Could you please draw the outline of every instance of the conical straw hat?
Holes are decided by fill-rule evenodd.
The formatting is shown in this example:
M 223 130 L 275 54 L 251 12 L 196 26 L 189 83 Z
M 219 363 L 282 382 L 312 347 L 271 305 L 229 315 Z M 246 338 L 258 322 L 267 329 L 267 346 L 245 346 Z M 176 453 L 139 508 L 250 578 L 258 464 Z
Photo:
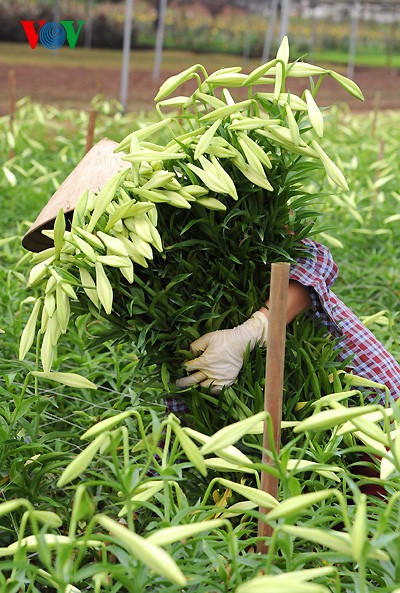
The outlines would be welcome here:
M 91 148 L 52 196 L 22 240 L 22 244 L 27 250 L 39 252 L 53 245 L 52 240 L 42 235 L 41 230 L 53 228 L 54 221 L 61 207 L 65 214 L 72 213 L 78 200 L 86 190 L 93 192 L 98 192 L 110 178 L 120 170 L 128 166 L 127 162 L 122 160 L 123 153 L 112 153 L 118 143 L 111 140 L 104 138 Z

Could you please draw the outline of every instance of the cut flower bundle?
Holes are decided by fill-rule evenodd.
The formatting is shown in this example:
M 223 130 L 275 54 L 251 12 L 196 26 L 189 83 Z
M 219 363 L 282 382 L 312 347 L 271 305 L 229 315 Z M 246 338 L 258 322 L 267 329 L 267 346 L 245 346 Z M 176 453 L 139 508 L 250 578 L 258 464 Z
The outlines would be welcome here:
M 79 200 L 68 229 L 61 209 L 52 231 L 42 231 L 54 241 L 54 246 L 34 256 L 28 285 L 40 291 L 20 342 L 20 359 L 24 358 L 34 342 L 37 324 L 40 319 L 40 357 L 44 373 L 50 379 L 58 340 L 67 330 L 72 310 L 81 313 L 89 311 L 93 319 L 107 319 L 102 338 L 134 341 L 143 365 L 158 364 L 168 375 L 187 354 L 188 344 L 204 332 L 239 323 L 267 297 L 269 282 L 269 264 L 276 260 L 292 261 L 306 250 L 300 240 L 309 235 L 317 213 L 308 207 L 317 195 L 309 192 L 309 183 L 322 168 L 333 183 L 346 191 L 347 184 L 343 174 L 322 148 L 323 118 L 315 99 L 316 91 L 325 76 L 331 76 L 351 94 L 362 99 L 361 92 L 355 83 L 332 71 L 301 62 L 289 62 L 289 45 L 285 37 L 275 59 L 245 75 L 240 68 L 225 68 L 209 75 L 202 66 L 196 65 L 169 79 L 162 85 L 155 101 L 160 120 L 134 131 L 121 141 L 115 150 L 124 152 L 127 165 L 105 185 L 97 195 L 85 193 Z M 311 90 L 306 90 L 300 98 L 286 88 L 291 77 L 303 77 L 311 81 Z M 192 78 L 197 82 L 197 89 L 189 96 L 168 96 Z M 247 99 L 236 99 L 243 89 L 247 89 Z

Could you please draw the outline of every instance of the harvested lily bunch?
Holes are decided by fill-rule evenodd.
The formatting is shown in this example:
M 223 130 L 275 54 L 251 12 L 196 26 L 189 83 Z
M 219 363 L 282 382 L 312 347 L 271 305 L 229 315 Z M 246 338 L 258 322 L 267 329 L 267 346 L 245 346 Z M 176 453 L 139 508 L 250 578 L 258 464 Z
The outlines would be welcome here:
M 165 385 L 186 356 L 189 343 L 205 332 L 241 323 L 268 296 L 270 264 L 275 261 L 292 261 L 306 251 L 300 240 L 311 235 L 317 214 L 313 205 L 321 196 L 319 185 L 321 169 L 340 190 L 348 190 L 344 175 L 323 149 L 323 116 L 316 102 L 316 93 L 324 77 L 331 76 L 351 94 L 362 99 L 361 92 L 355 83 L 332 71 L 301 62 L 289 62 L 289 45 L 285 37 L 275 59 L 245 75 L 240 68 L 225 68 L 209 75 L 201 65 L 196 65 L 165 81 L 156 97 L 157 121 L 129 134 L 115 148 L 126 164 L 96 193 L 85 192 L 75 206 L 72 218 L 66 220 L 62 206 L 52 229 L 42 231 L 55 244 L 34 257 L 28 285 L 38 290 L 38 296 L 21 340 L 20 358 L 24 357 L 32 345 L 39 325 L 40 358 L 45 376 L 50 378 L 58 340 L 67 330 L 71 315 L 89 311 L 93 319 L 108 321 L 100 326 L 100 340 L 132 341 L 139 353 L 140 366 L 156 365 L 162 372 Z M 301 97 L 290 92 L 290 77 L 302 77 L 311 84 Z M 195 79 L 198 88 L 189 96 L 171 96 L 190 79 Z M 246 87 L 248 99 L 237 99 L 238 89 Z

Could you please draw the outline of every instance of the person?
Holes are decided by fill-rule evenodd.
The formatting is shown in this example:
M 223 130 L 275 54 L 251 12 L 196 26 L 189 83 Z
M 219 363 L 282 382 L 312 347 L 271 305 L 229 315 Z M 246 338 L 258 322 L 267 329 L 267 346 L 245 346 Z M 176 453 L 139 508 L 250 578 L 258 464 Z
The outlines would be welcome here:
M 310 256 L 299 258 L 290 268 L 287 309 L 287 324 L 306 310 L 322 322 L 332 336 L 339 339 L 337 346 L 339 359 L 344 360 L 352 356 L 348 371 L 356 375 L 385 385 L 394 400 L 400 396 L 400 366 L 373 334 L 341 300 L 330 290 L 338 274 L 338 268 L 327 247 L 310 239 L 302 239 L 307 248 Z M 184 366 L 189 374 L 176 381 L 177 386 L 183 389 L 193 386 L 209 388 L 212 393 L 218 394 L 224 386 L 229 386 L 234 383 L 242 367 L 244 354 L 248 345 L 253 349 L 256 343 L 267 346 L 267 335 L 269 311 L 268 301 L 243 324 L 230 329 L 219 330 L 205 334 L 191 344 L 191 351 L 196 357 L 186 362 Z M 183 413 L 186 409 L 185 403 L 172 399 L 166 404 L 170 411 Z M 384 390 L 380 390 L 382 401 L 386 398 Z

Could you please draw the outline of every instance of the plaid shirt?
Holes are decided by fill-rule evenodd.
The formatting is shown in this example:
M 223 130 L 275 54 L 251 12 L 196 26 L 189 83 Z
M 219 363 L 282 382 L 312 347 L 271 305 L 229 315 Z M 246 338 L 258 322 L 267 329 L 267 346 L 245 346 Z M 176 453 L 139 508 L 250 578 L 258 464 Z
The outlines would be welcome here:
M 354 374 L 386 385 L 392 397 L 396 400 L 400 394 L 400 366 L 384 347 L 356 316 L 330 289 L 338 274 L 338 269 L 328 248 L 309 239 L 305 239 L 303 242 L 308 248 L 311 258 L 300 258 L 295 265 L 291 265 L 290 278 L 298 281 L 309 289 L 309 293 L 313 304 L 314 314 L 327 328 L 330 333 L 335 337 L 341 338 L 337 347 L 341 349 L 337 356 L 341 361 L 353 355 L 348 371 Z
M 299 258 L 297 262 L 290 267 L 290 279 L 296 280 L 307 288 L 313 305 L 313 315 L 321 321 L 335 338 L 341 338 L 337 346 L 339 350 L 337 359 L 344 360 L 351 356 L 353 357 L 347 370 L 353 374 L 381 383 L 387 386 L 392 397 L 396 400 L 400 394 L 400 366 L 384 347 L 356 316 L 330 289 L 338 274 L 338 269 L 328 248 L 310 239 L 304 239 L 303 242 L 307 247 L 311 257 Z M 185 402 L 176 398 L 167 398 L 166 403 L 169 412 L 183 414 L 188 410 Z M 381 389 L 379 392 L 384 400 L 384 394 Z

